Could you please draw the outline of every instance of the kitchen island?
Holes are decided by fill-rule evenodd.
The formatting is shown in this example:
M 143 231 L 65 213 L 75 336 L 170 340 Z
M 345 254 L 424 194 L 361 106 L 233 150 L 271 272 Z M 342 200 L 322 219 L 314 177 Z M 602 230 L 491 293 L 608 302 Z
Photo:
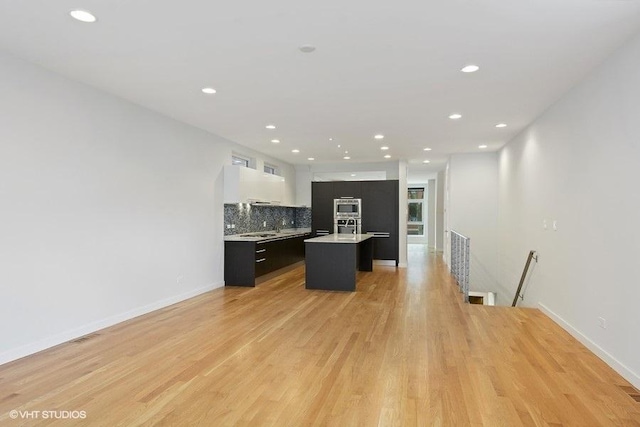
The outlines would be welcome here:
M 350 291 L 356 291 L 356 279 L 357 271 L 373 271 L 373 235 L 367 234 L 331 234 L 304 240 L 305 246 L 306 281 L 305 288 L 312 289 Z

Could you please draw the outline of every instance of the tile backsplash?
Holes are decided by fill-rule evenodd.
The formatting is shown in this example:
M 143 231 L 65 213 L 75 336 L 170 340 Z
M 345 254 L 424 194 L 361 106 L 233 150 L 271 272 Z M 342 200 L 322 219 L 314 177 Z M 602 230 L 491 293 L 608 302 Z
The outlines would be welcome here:
M 238 234 L 268 230 L 288 228 L 311 228 L 311 209 L 307 207 L 289 207 L 270 205 L 252 205 L 244 203 L 242 204 L 224 204 L 224 235 L 229 235 Z M 226 226 L 232 224 L 236 226 L 232 229 Z

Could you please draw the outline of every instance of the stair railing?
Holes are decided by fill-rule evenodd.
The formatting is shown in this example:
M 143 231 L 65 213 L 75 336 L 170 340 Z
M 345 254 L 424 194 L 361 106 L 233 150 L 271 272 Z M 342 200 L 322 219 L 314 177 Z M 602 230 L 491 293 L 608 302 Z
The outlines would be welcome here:
M 512 303 L 512 307 L 516 307 L 517 302 L 522 290 L 532 259 L 537 262 L 538 258 L 535 251 L 531 250 L 528 255 L 524 269 L 522 274 L 520 280 L 517 290 Z
M 451 250 L 450 263 L 451 261 L 450 270 L 456 281 L 463 296 L 464 302 L 469 302 L 469 279 L 470 257 L 470 239 L 454 230 L 450 230 L 451 241 L 450 252 Z

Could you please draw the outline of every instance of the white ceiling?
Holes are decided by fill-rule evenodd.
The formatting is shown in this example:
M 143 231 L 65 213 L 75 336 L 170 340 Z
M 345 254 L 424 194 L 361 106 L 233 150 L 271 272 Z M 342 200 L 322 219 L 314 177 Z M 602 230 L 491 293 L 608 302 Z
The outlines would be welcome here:
M 353 162 L 383 162 L 380 145 L 389 145 L 391 160 L 406 159 L 412 169 L 426 171 L 440 169 L 450 153 L 475 152 L 479 144 L 488 144 L 488 150 L 497 150 L 640 28 L 640 0 L 325 0 L 313 2 L 295 0 L 216 2 L 208 0 L 28 0 L 0 0 L 0 47 L 10 53 L 254 149 L 295 164 L 308 164 L 307 157 L 314 157 L 316 162 L 344 162 L 342 150 L 348 150 Z M 79 23 L 67 15 L 74 7 L 92 11 L 99 19 L 95 24 Z M 478 63 L 480 71 L 473 74 L 460 73 L 461 66 Z M 305 54 L 297 49 L 304 44 L 316 45 L 315 53 Z M 218 89 L 215 95 L 204 95 L 199 90 L 207 85 Z M 456 122 L 447 118 L 454 111 L 465 116 Z M 372 139 L 377 132 L 386 135 L 382 142 Z M 493 127 L 502 121 L 509 125 L 503 129 Z M 264 129 L 270 122 L 277 126 L 276 130 Z M 282 141 L 277 145 L 270 142 L 273 137 Z
M 386 180 L 386 171 L 358 171 L 350 172 L 334 171 L 332 172 L 314 172 L 313 177 L 313 181 L 356 181 L 379 180 Z

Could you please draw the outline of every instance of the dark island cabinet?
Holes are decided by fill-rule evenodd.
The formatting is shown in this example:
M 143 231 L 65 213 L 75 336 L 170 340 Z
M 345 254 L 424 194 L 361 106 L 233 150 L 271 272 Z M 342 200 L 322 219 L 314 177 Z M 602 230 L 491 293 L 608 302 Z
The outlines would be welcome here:
M 381 180 L 377 181 L 346 181 L 312 182 L 312 230 L 314 237 L 333 233 L 333 200 L 340 197 L 357 198 L 362 199 L 362 232 L 374 234 L 374 258 L 384 260 L 395 260 L 397 265 L 399 257 L 399 217 L 398 210 L 399 180 Z
M 224 270 L 225 286 L 255 286 L 256 278 L 298 262 L 304 260 L 304 240 L 310 237 L 310 233 L 305 235 L 270 241 L 225 241 Z

